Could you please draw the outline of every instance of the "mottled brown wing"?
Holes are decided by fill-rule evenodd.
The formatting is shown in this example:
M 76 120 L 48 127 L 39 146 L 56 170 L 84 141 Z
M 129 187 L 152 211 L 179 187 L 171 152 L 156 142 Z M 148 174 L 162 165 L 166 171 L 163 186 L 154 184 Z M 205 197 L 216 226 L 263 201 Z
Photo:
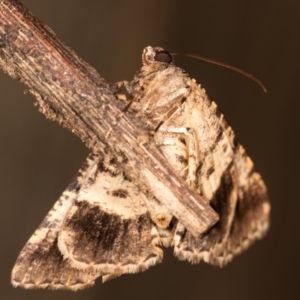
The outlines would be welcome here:
M 117 167 L 113 159 L 107 156 L 101 157 L 95 154 L 91 154 L 79 172 L 78 175 L 55 204 L 42 223 L 20 253 L 12 273 L 12 282 L 14 286 L 20 286 L 24 288 L 44 288 L 77 290 L 92 286 L 96 278 L 102 276 L 103 281 L 119 276 L 124 273 L 130 273 L 144 270 L 162 260 L 162 250 L 156 246 L 159 242 L 159 235 L 148 214 L 140 194 L 137 189 Z
M 223 266 L 237 254 L 244 250 L 257 239 L 261 238 L 267 232 L 269 221 L 269 212 L 270 208 L 266 188 L 260 176 L 254 169 L 253 163 L 237 140 L 231 128 L 227 123 L 214 102 L 207 97 L 204 89 L 196 85 L 195 81 L 191 80 L 191 92 L 185 103 L 185 114 L 189 116 L 189 123 L 192 129 L 193 138 L 196 142 L 197 148 L 197 154 L 194 185 L 198 192 L 205 197 L 220 216 L 220 221 L 212 228 L 199 238 L 193 237 L 179 222 L 176 226 L 174 237 L 174 253 L 180 259 L 185 259 L 193 263 L 198 263 L 201 259 L 216 266 Z M 187 148 L 188 153 L 192 152 Z M 193 180 L 186 179 L 190 182 Z
M 94 267 L 100 274 L 104 274 L 103 281 L 118 276 L 124 273 L 133 273 L 145 270 L 149 267 L 161 261 L 163 254 L 161 249 L 156 246 L 160 243 L 158 231 L 152 221 L 143 200 L 143 196 L 138 189 L 117 166 L 113 160 L 108 157 L 100 161 L 91 182 L 81 190 L 78 197 L 66 216 L 65 222 L 58 235 L 58 247 L 64 256 L 75 269 L 85 270 Z
M 49 212 L 41 224 L 29 240 L 19 255 L 12 272 L 12 276 L 11 280 L 13 285 L 25 288 L 43 288 L 76 290 L 88 287 L 93 285 L 95 280 L 98 276 L 93 268 L 83 271 L 72 268 L 67 260 L 64 260 L 62 255 L 58 248 L 57 243 L 58 234 L 62 227 L 66 215 L 74 203 L 78 195 L 78 191 L 87 181 L 91 173 L 97 164 L 98 157 L 90 155 L 85 163 L 80 170 L 76 178 L 68 187 Z

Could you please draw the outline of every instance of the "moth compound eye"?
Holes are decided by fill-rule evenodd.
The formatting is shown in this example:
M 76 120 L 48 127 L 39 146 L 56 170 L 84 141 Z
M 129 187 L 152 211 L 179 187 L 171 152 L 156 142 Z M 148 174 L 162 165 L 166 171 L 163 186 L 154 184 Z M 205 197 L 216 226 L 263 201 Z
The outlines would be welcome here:
M 171 63 L 172 61 L 172 57 L 170 53 L 166 51 L 158 51 L 155 56 L 155 58 L 154 56 L 155 61 L 166 63 Z

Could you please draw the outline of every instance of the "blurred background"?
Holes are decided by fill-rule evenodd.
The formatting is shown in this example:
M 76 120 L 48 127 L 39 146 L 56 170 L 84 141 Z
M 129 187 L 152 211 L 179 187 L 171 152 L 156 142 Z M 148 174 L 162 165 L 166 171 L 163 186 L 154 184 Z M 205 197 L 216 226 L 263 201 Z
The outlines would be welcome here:
M 272 206 L 272 223 L 268 236 L 253 246 L 222 270 L 205 264 L 191 265 L 186 262 L 179 262 L 172 254 L 171 248 L 166 250 L 163 263 L 154 267 L 143 273 L 122 276 L 103 285 L 99 279 L 93 288 L 75 293 L 59 291 L 14 289 L 10 284 L 10 273 L 19 252 L 84 161 L 88 151 L 78 138 L 56 123 L 46 120 L 34 105 L 35 99 L 30 95 L 24 94 L 25 86 L 0 72 L 0 96 L 1 100 L 0 121 L 0 177 L 1 199 L 0 222 L 0 298 L 5 300 L 70 299 L 78 300 L 89 299 L 231 299 L 296 299 L 299 292 L 300 265 L 299 260 L 300 246 L 299 235 L 300 203 L 298 187 L 300 183 L 299 144 L 299 115 L 300 91 L 298 82 L 300 73 L 300 1 L 284 0 L 239 1 L 177 0 L 170 1 L 146 0 L 125 0 L 121 1 L 97 0 L 22 0 L 24 4 L 82 58 L 93 66 L 109 81 L 131 80 L 135 72 L 140 67 L 142 49 L 149 45 L 163 47 L 171 52 L 184 52 L 202 55 L 239 67 L 261 79 L 268 89 L 267 95 L 253 82 L 242 76 L 229 70 L 189 58 L 176 58 L 176 64 L 184 69 L 201 83 L 218 104 L 262 175 L 268 187 Z

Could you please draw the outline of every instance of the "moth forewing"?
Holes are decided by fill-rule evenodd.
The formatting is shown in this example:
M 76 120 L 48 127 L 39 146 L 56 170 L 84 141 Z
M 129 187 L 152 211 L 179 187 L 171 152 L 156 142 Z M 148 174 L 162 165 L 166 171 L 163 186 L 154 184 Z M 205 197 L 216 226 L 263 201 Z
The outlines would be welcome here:
M 95 155 L 90 155 L 78 173 L 77 177 L 71 183 L 58 200 L 22 250 L 13 268 L 11 281 L 14 286 L 19 286 L 25 288 L 43 288 L 76 290 L 88 287 L 93 285 L 95 280 L 98 276 L 93 268 L 83 272 L 71 267 L 68 261 L 63 259 L 63 256 L 58 247 L 57 242 L 58 235 L 62 229 L 66 215 L 72 207 L 78 196 L 77 192 L 87 181 L 97 161 Z
M 159 244 L 158 233 L 150 218 L 148 211 L 143 200 L 144 196 L 132 182 L 119 169 L 114 159 L 107 156 L 99 161 L 92 181 L 79 192 L 77 199 L 67 216 L 58 238 L 58 245 L 65 258 L 69 260 L 72 267 L 84 270 L 91 267 L 95 268 L 100 275 L 104 274 L 113 276 L 125 273 L 134 273 L 146 268 L 162 260 L 162 250 L 156 246 Z
M 119 169 L 112 157 L 91 154 L 72 183 L 68 187 L 22 250 L 12 272 L 12 285 L 27 288 L 43 288 L 76 290 L 88 287 L 94 284 L 95 279 L 102 275 L 103 281 L 117 277 L 125 273 L 132 273 L 143 271 L 162 260 L 162 250 L 157 246 L 162 244 L 157 229 L 151 220 L 142 198 L 144 197 L 137 188 Z

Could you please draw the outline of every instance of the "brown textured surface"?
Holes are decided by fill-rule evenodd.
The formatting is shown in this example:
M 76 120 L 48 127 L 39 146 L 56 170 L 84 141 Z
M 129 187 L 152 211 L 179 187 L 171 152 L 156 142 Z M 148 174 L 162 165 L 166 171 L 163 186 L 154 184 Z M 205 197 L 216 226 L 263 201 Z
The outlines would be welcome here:
M 87 2 L 78 0 L 48 0 L 39 1 L 23 0 L 26 4 L 81 56 L 113 82 L 124 79 L 130 80 L 140 65 L 140 52 L 147 44 L 160 45 L 171 51 L 199 53 L 243 68 L 261 79 L 270 91 L 265 96 L 252 82 L 226 70 L 185 58 L 176 58 L 176 64 L 182 66 L 205 87 L 208 92 L 216 101 L 254 161 L 257 168 L 267 182 L 273 207 L 271 231 L 266 238 L 221 270 L 203 264 L 192 266 L 188 263 L 180 262 L 168 251 L 163 263 L 142 273 L 124 276 L 104 284 L 98 280 L 94 288 L 75 293 L 41 290 L 29 291 L 13 288 L 10 283 L 10 272 L 19 251 L 84 161 L 87 151 L 78 139 L 55 123 L 46 121 L 33 105 L 33 96 L 23 95 L 25 87 L 1 73 L 1 108 L 0 113 L 1 127 L 1 246 L 1 295 L 5 299 L 26 299 L 30 300 L 51 299 L 64 300 L 69 298 L 74 300 L 119 298 L 126 299 L 165 299 L 239 299 L 254 300 L 294 298 L 298 293 L 299 261 L 300 244 L 298 240 L 299 202 L 298 188 L 299 178 L 299 90 L 298 86 L 299 70 L 299 1 L 219 1 L 209 2 L 189 1 L 169 3 L 149 1 L 121 1 L 117 3 L 102 1 Z

